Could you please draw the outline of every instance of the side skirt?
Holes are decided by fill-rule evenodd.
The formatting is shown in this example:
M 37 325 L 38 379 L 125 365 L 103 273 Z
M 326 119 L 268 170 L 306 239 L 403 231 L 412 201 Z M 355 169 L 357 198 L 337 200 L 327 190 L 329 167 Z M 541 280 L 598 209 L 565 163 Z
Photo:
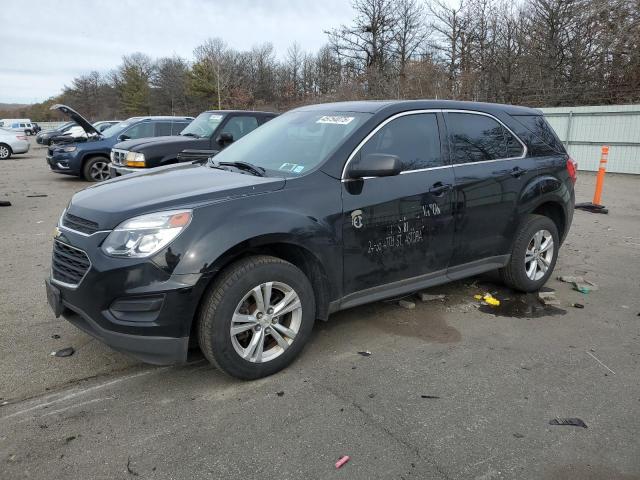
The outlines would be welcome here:
M 329 306 L 329 314 L 345 309 L 413 292 L 419 290 L 447 283 L 504 267 L 510 261 L 510 255 L 495 256 L 418 276 L 378 286 L 352 293 L 339 300 L 331 302 Z

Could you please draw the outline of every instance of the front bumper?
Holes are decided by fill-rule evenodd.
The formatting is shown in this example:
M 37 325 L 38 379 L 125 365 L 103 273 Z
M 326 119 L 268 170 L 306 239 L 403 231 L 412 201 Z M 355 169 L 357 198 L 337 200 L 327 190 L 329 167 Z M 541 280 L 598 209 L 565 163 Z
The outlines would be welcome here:
M 125 175 L 138 172 L 144 171 L 144 169 L 138 168 L 132 168 L 118 165 L 114 165 L 113 163 L 109 165 L 110 178 L 114 178 Z
M 47 162 L 51 170 L 56 173 L 68 174 L 73 175 L 77 175 L 78 173 L 77 169 L 74 167 L 75 163 L 74 158 L 70 154 L 64 153 L 56 153 L 52 154 L 48 153 L 46 157 Z
M 63 229 L 55 240 L 84 251 L 90 259 L 89 269 L 78 285 L 69 285 L 51 277 L 46 280 L 47 297 L 56 315 L 60 315 L 77 327 L 115 349 L 131 355 L 147 363 L 162 365 L 184 363 L 187 358 L 192 321 L 206 281 L 200 274 L 190 275 L 171 275 L 159 267 L 150 259 L 117 259 L 106 256 L 98 247 L 110 232 L 99 232 L 88 236 Z

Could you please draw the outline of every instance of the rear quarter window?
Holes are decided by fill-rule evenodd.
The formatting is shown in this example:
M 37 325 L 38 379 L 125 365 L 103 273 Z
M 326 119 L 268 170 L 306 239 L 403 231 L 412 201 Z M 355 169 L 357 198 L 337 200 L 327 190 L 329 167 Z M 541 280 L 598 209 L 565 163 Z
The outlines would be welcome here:
M 520 125 L 519 132 L 524 138 L 528 146 L 530 155 L 534 157 L 561 154 L 566 153 L 564 146 L 553 129 L 542 115 L 512 115 L 511 117 Z

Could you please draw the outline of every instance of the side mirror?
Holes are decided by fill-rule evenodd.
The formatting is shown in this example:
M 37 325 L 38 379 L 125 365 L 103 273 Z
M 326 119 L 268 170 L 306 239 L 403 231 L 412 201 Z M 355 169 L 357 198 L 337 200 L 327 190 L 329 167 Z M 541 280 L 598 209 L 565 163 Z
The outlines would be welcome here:
M 354 179 L 366 177 L 381 177 L 398 175 L 402 169 L 402 164 L 398 156 L 386 154 L 368 154 L 363 157 L 359 153 L 348 166 L 347 177 Z
M 130 137 L 124 134 L 122 134 L 118 136 L 118 140 L 121 141 L 125 141 L 130 139 Z
M 225 132 L 222 132 L 216 139 L 216 141 L 219 145 L 224 146 L 233 143 L 234 139 L 233 135 L 229 133 Z

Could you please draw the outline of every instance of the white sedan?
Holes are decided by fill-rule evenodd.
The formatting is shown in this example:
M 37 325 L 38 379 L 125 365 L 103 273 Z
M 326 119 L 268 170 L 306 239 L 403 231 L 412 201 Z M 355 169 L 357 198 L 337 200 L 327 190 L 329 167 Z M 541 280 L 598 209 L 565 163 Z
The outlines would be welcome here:
M 0 160 L 4 160 L 10 158 L 12 154 L 27 153 L 30 147 L 30 144 L 25 134 L 20 134 L 13 131 L 2 128 L 0 128 Z

